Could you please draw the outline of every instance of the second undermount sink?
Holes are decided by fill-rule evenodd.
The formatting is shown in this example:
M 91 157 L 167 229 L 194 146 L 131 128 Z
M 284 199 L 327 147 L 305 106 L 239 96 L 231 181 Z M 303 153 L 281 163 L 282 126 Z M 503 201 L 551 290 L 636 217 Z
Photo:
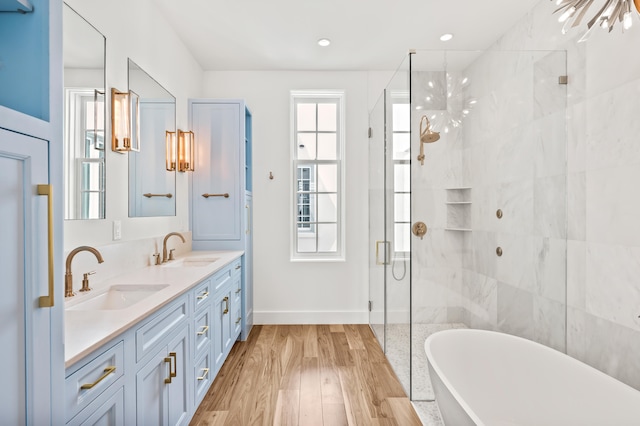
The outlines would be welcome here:
M 65 309 L 72 310 L 118 310 L 127 308 L 141 301 L 167 287 L 167 284 L 151 284 L 147 285 L 113 285 L 109 287 L 107 291 L 71 306 Z
M 164 264 L 163 267 L 205 267 L 210 265 L 220 259 L 219 258 L 211 257 L 192 257 L 188 258 L 179 259 L 174 261 L 170 261 Z

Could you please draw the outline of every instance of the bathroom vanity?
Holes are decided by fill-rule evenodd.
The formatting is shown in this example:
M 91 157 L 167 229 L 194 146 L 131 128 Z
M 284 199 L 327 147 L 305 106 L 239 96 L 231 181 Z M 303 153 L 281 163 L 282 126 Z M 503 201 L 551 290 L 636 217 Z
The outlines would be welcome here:
M 95 424 L 102 420 L 115 425 L 140 424 L 169 425 L 187 425 L 241 333 L 242 311 L 242 251 L 219 251 L 215 252 L 196 252 L 159 266 L 149 266 L 106 281 L 94 294 L 78 296 L 66 303 L 65 312 L 66 375 L 65 386 L 65 420 L 68 425 Z

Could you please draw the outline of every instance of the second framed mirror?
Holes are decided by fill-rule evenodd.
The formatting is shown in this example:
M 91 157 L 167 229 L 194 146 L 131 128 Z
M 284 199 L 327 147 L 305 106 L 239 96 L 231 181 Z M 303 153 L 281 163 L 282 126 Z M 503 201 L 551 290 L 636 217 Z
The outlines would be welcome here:
M 139 122 L 140 152 L 128 152 L 129 160 L 129 217 L 175 216 L 176 212 L 175 195 L 175 171 L 168 171 L 166 167 L 166 153 L 165 148 L 166 132 L 176 132 L 176 102 L 174 97 L 146 72 L 129 58 L 128 63 L 129 89 L 139 95 Z

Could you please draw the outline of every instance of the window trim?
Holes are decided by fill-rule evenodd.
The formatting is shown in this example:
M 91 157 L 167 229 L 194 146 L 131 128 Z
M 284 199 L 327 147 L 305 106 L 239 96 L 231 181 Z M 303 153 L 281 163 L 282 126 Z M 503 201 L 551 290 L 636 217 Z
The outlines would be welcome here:
M 290 262 L 344 262 L 346 258 L 346 239 L 345 224 L 346 220 L 345 195 L 346 187 L 345 180 L 345 130 L 346 126 L 345 117 L 345 90 L 290 90 L 290 137 L 289 141 L 290 151 L 290 190 L 289 194 L 290 206 L 289 210 L 290 248 Z M 296 239 L 298 230 L 297 221 L 298 214 L 297 209 L 297 167 L 306 163 L 320 164 L 325 160 L 296 160 L 296 132 L 295 113 L 296 103 L 305 100 L 318 102 L 324 99 L 337 99 L 338 110 L 337 149 L 337 160 L 330 162 L 337 164 L 338 172 L 337 223 L 337 251 L 333 253 L 324 252 L 300 253 L 296 251 Z

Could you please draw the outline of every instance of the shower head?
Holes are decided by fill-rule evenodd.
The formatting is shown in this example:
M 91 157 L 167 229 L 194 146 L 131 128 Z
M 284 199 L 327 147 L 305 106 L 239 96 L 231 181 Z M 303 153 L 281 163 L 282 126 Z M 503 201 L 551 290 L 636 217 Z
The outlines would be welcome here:
M 429 121 L 426 115 L 423 115 L 420 122 L 420 139 L 421 143 L 430 143 L 438 141 L 440 138 L 439 132 L 435 132 L 431 130 L 431 126 Z M 423 130 L 423 124 L 426 120 L 426 126 Z

